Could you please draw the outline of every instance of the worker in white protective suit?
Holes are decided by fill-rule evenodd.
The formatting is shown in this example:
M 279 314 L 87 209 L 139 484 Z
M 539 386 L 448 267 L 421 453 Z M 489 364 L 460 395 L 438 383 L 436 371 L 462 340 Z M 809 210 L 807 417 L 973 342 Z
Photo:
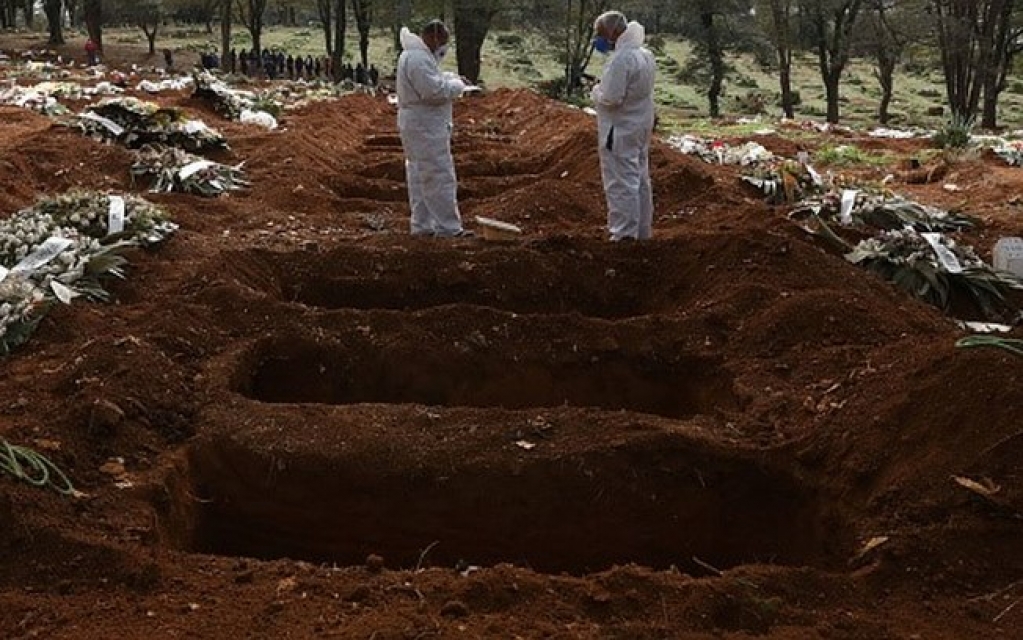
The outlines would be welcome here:
M 460 237 L 473 235 L 463 228 L 457 204 L 457 183 L 451 148 L 452 116 L 452 100 L 461 95 L 468 84 L 456 74 L 440 71 L 439 64 L 447 52 L 449 35 L 446 26 L 438 20 L 426 24 L 419 37 L 404 27 L 400 35 L 402 51 L 398 61 L 396 76 L 398 103 L 398 124 L 406 161 L 406 176 L 411 214 L 411 234 L 419 236 Z
M 622 12 L 610 11 L 598 17 L 594 24 L 594 49 L 611 56 L 604 67 L 600 81 L 592 90 L 591 94 L 597 113 L 599 155 L 608 211 L 608 228 L 611 241 L 647 239 L 652 235 L 653 201 L 649 171 L 649 146 L 655 119 L 653 93 L 655 76 L 655 59 L 644 46 L 645 28 L 635 21 L 627 22 Z

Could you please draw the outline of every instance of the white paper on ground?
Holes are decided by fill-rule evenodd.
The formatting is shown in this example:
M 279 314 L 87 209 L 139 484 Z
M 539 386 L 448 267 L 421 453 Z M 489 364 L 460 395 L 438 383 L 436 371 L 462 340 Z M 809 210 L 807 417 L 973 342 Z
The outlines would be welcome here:
M 124 132 L 124 128 L 109 119 L 92 112 L 87 112 L 80 115 L 80 118 L 96 122 L 102 125 L 110 131 L 115 136 L 121 136 Z
M 108 224 L 108 234 L 120 233 L 124 230 L 125 204 L 123 197 L 111 195 L 109 199 Z
M 70 304 L 73 299 L 79 295 L 78 292 L 63 284 L 53 279 L 50 284 L 51 288 L 58 300 L 65 304 Z
M 197 160 L 181 168 L 178 175 L 181 180 L 185 180 L 196 173 L 212 166 L 216 163 L 208 160 Z
M 34 271 L 46 264 L 74 243 L 69 239 L 55 236 L 49 238 L 12 268 L 11 272 L 21 272 L 26 273 Z
M 0 266 L 0 282 L 3 282 L 6 278 L 9 272 L 9 270 L 1 265 Z
M 842 191 L 840 207 L 840 219 L 843 224 L 852 224 L 852 212 L 858 192 L 857 190 L 847 189 Z
M 255 124 L 271 130 L 276 129 L 278 125 L 276 118 L 270 113 L 263 111 L 255 111 L 244 108 L 239 117 L 239 121 L 248 124 Z
M 958 321 L 958 323 L 962 328 L 979 333 L 1010 332 L 1013 327 L 1007 325 L 996 323 L 990 323 L 971 321 Z
M 823 186 L 823 180 L 819 173 L 810 165 L 806 164 L 805 166 L 813 182 L 817 186 Z
M 945 245 L 941 243 L 941 234 L 934 232 L 926 232 L 920 234 L 930 245 L 934 251 L 942 265 L 951 273 L 962 273 L 963 269 L 957 258 Z

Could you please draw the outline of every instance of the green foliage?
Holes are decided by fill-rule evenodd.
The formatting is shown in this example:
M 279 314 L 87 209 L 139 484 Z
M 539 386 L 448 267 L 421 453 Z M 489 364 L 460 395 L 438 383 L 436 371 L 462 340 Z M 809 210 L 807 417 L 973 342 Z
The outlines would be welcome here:
M 793 89 L 790 94 L 793 106 L 800 106 L 802 103 L 801 91 Z M 780 91 L 776 97 L 774 103 L 777 106 L 782 106 L 782 97 Z
M 646 45 L 649 50 L 656 56 L 662 56 L 664 53 L 666 42 L 664 36 L 659 34 L 655 34 L 647 38 Z
M 749 115 L 759 115 L 766 112 L 767 99 L 762 92 L 756 91 L 749 91 L 744 95 L 734 97 L 735 108 L 741 113 Z
M 934 135 L 933 140 L 938 147 L 944 149 L 965 149 L 969 147 L 972 132 L 975 125 L 975 117 L 959 114 L 953 114 L 951 118 L 942 125 Z
M 524 43 L 522 36 L 518 34 L 501 34 L 496 37 L 496 42 L 497 46 L 506 49 L 521 49 Z

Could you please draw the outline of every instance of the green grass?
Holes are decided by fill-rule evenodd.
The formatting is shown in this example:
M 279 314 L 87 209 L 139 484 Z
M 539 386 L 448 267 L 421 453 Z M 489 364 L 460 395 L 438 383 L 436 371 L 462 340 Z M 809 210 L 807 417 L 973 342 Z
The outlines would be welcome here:
M 889 153 L 865 151 L 853 145 L 827 145 L 817 150 L 813 155 L 814 162 L 823 166 L 853 167 L 858 166 L 884 166 L 893 162 L 893 158 Z

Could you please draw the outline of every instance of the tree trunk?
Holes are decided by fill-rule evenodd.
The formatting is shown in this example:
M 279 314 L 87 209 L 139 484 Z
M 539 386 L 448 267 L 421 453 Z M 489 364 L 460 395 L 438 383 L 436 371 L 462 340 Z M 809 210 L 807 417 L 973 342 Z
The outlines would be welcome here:
M 26 26 L 29 30 L 34 29 L 34 10 L 35 0 L 25 0 L 22 4 L 23 13 Z
M 346 28 L 346 18 L 347 16 L 345 0 L 337 0 L 334 9 L 335 14 L 334 31 L 334 49 L 331 56 L 331 63 L 333 68 L 337 70 L 341 70 L 343 63 L 343 56 L 345 44 Z
M 400 32 L 402 27 L 407 26 L 411 18 L 412 13 L 411 0 L 395 0 L 395 16 L 396 20 L 393 31 L 394 42 L 395 60 L 399 56 L 402 50 L 400 39 Z
M 827 106 L 826 115 L 826 121 L 831 124 L 838 124 L 840 114 L 839 99 L 839 89 L 841 69 L 830 71 L 824 79 Z
M 159 25 L 159 18 L 153 24 L 151 30 L 150 30 L 147 25 L 142 24 L 142 28 L 146 36 L 148 43 L 148 52 L 150 56 L 155 55 L 155 42 Z
M 64 5 L 66 9 L 68 17 L 68 23 L 70 27 L 77 27 L 77 18 L 78 0 L 64 0 Z
M 995 82 L 985 82 L 983 94 L 983 102 L 981 114 L 981 127 L 985 129 L 989 129 L 993 130 L 997 128 L 997 105 L 999 92 Z
M 878 120 L 881 125 L 887 125 L 890 119 L 889 108 L 893 96 L 894 76 L 894 72 L 896 64 L 894 57 L 879 60 L 878 71 L 878 78 L 882 93 L 880 100 L 878 111 Z
M 333 58 L 334 48 L 333 32 L 334 28 L 333 19 L 333 4 L 334 0 L 317 0 L 317 10 L 324 36 L 325 48 L 327 55 Z
M 479 81 L 481 68 L 481 52 L 494 12 L 488 7 L 479 7 L 480 3 L 469 0 L 454 0 L 454 38 L 457 43 L 457 64 L 459 74 L 465 77 L 474 84 Z
M 83 8 L 84 16 L 88 37 L 96 44 L 98 51 L 102 51 L 102 27 L 103 21 L 102 0 L 83 0 Z
M 44 11 L 47 18 L 49 37 L 48 44 L 52 46 L 62 45 L 66 43 L 63 37 L 62 24 L 63 5 L 62 0 L 45 0 L 44 5 Z
M 786 48 L 778 47 L 779 70 L 779 77 L 782 107 L 786 119 L 794 119 L 794 98 L 791 85 L 791 51 Z
M 774 37 L 779 66 L 779 78 L 782 106 L 785 117 L 789 119 L 794 118 L 794 112 L 793 97 L 791 85 L 791 68 L 792 56 L 790 26 L 791 3 L 787 0 L 771 0 L 770 4 L 774 31 Z
M 357 28 L 359 33 L 359 44 L 360 56 L 362 64 L 365 69 L 369 69 L 368 53 L 371 22 L 370 10 L 371 0 L 352 0 L 352 10 L 355 16 Z
M 710 117 L 715 118 L 720 117 L 720 110 L 719 99 L 725 72 L 725 65 L 719 37 L 713 11 L 703 11 L 700 17 L 705 33 L 707 51 L 711 68 L 711 79 L 708 94 Z
M 225 0 L 221 6 L 220 24 L 221 40 L 221 70 L 226 72 L 230 71 L 230 64 L 229 55 L 231 47 L 232 21 L 232 4 L 229 0 Z

